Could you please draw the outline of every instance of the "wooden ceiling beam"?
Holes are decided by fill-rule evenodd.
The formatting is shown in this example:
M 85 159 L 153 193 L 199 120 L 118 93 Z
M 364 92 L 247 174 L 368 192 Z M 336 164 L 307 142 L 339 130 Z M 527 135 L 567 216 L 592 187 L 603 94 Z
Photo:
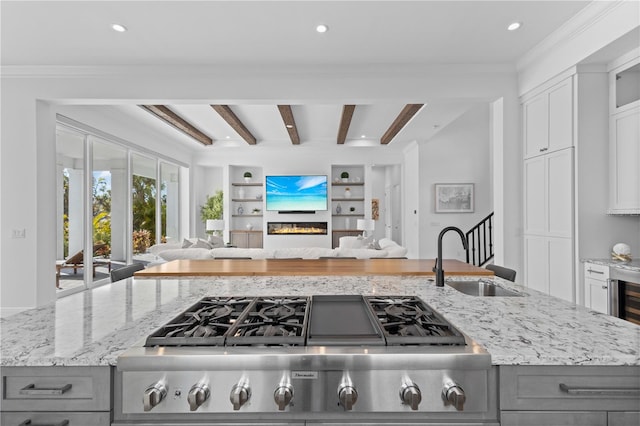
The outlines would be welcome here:
M 168 124 L 204 145 L 212 145 L 213 139 L 206 135 L 184 119 L 164 105 L 141 105 L 139 106 L 148 111 Z
M 293 115 L 291 105 L 278 105 L 278 109 L 281 115 L 288 133 L 291 140 L 292 144 L 296 145 L 300 145 L 300 140 L 299 136 Z
M 386 144 L 390 143 L 393 139 L 404 127 L 411 119 L 425 104 L 407 104 L 403 109 L 381 138 L 380 141 L 381 144 Z
M 344 144 L 347 136 L 349 127 L 353 116 L 356 105 L 344 105 L 342 111 L 341 119 L 338 131 L 337 140 L 337 144 Z
M 250 145 L 256 145 L 257 140 L 247 128 L 235 114 L 228 105 L 210 105 L 234 130 L 237 133 Z

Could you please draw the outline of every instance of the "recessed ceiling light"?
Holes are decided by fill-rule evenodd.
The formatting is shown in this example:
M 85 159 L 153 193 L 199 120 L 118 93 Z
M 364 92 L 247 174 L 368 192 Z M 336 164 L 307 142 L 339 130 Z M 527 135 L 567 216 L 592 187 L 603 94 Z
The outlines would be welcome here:
M 362 134 L 364 135 L 361 135 L 361 138 L 366 138 L 366 135 Z
M 293 126 L 292 124 L 286 124 L 286 128 L 290 129 L 294 127 Z
M 514 22 L 510 24 L 509 25 L 507 28 L 509 31 L 513 31 L 518 29 L 521 27 L 521 23 L 519 22 Z
M 227 134 L 226 139 L 230 139 L 230 135 L 229 137 Z
M 324 33 L 328 31 L 328 26 L 324 24 L 321 24 L 316 27 L 316 31 L 319 33 Z
M 111 25 L 111 27 L 112 29 L 117 32 L 126 32 L 127 30 L 127 28 L 123 25 L 115 23 Z

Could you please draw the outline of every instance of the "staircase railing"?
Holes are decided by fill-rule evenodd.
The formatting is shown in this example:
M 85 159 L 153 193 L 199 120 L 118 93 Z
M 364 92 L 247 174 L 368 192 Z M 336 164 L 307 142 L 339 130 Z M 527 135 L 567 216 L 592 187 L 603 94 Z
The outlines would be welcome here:
M 492 212 L 465 234 L 468 242 L 469 248 L 467 251 L 466 260 L 467 262 L 477 266 L 482 266 L 494 257 L 493 246 L 493 237 L 492 233 L 493 225 L 493 219 L 494 213 Z

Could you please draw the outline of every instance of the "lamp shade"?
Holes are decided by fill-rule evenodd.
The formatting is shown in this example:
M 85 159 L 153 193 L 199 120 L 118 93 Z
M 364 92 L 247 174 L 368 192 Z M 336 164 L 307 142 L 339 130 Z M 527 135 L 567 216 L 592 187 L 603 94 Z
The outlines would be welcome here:
M 359 230 L 367 231 L 371 231 L 375 229 L 375 224 L 374 220 L 368 219 L 358 219 L 357 222 L 356 228 Z
M 224 220 L 218 219 L 210 219 L 206 220 L 206 230 L 209 231 L 215 231 L 224 230 Z

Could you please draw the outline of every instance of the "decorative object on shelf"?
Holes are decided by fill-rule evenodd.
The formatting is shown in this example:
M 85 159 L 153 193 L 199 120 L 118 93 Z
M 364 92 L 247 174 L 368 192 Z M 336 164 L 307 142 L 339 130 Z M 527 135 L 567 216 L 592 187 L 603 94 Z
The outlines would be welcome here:
M 261 194 L 255 196 L 256 200 L 261 200 L 263 199 L 263 195 Z
M 435 213 L 472 213 L 474 210 L 474 183 L 451 183 L 449 184 L 435 184 Z
M 349 187 L 346 187 L 344 193 L 344 197 L 346 198 L 350 198 L 351 196 L 351 192 Z
M 373 231 L 375 228 L 375 223 L 376 222 L 371 219 L 357 219 L 356 229 L 361 230 L 363 231 L 362 237 L 366 238 L 367 236 L 367 231 Z
M 372 219 L 374 220 L 378 220 L 379 218 L 379 199 L 375 198 L 373 199 L 372 200 Z
M 632 260 L 630 246 L 624 243 L 618 243 L 613 246 L 612 254 L 612 258 L 619 261 L 628 262 Z
M 238 198 L 240 199 L 244 199 L 245 197 L 245 192 L 244 188 L 240 187 L 242 188 L 239 188 L 238 193 Z
M 345 171 L 341 173 L 341 176 L 342 182 L 348 182 L 349 177 L 349 173 Z
M 345 218 L 345 230 L 349 230 L 351 227 L 351 222 L 350 218 L 346 217 L 348 218 Z
M 356 209 L 355 207 L 351 206 L 349 209 L 350 213 L 353 214 L 355 213 Z
M 238 206 L 237 210 L 237 214 L 239 215 L 243 215 L 244 213 L 244 209 L 242 205 L 241 205 L 239 206 Z
M 248 183 L 250 182 L 252 177 L 252 173 L 247 171 L 248 172 L 244 172 L 244 176 L 243 174 L 244 180 L 247 184 Z
M 359 177 L 355 177 L 354 180 L 354 182 L 359 183 L 361 182 L 361 178 Z
M 337 203 L 336 210 L 336 214 L 341 214 L 342 210 L 342 208 L 340 204 L 341 203 Z
M 260 214 L 261 210 L 262 209 L 256 208 L 255 208 L 252 210 L 252 214 Z
M 246 229 L 250 231 L 253 229 L 253 224 L 249 223 L 246 224 Z

